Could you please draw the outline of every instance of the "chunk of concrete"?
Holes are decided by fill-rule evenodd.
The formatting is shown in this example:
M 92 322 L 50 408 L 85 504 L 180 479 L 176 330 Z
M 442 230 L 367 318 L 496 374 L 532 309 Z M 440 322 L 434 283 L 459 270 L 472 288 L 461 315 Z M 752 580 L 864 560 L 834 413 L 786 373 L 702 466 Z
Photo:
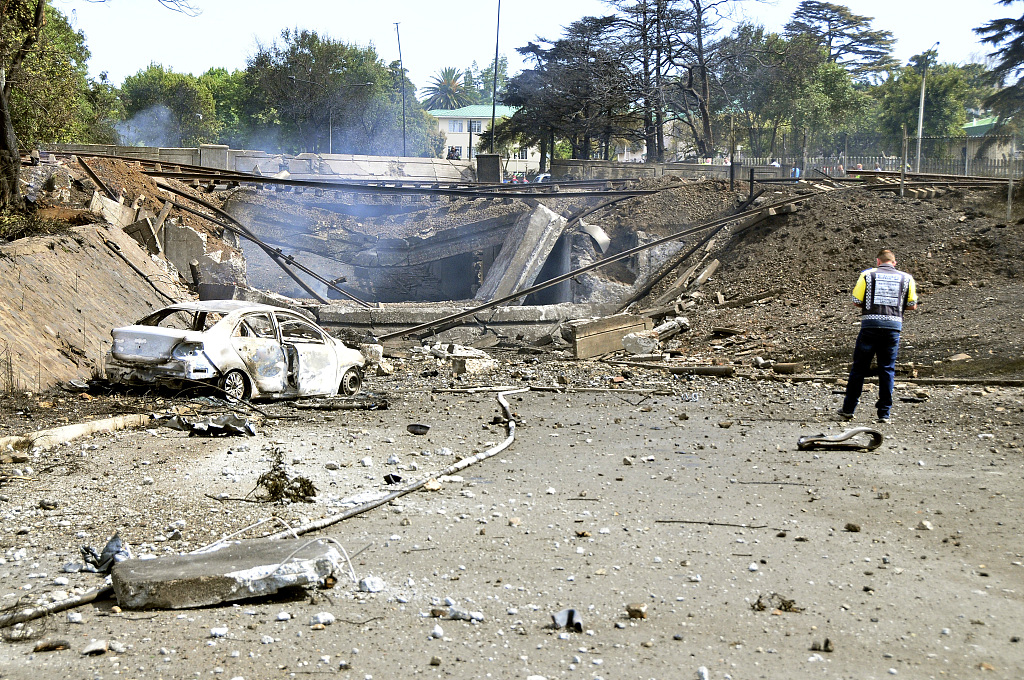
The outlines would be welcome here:
M 283 588 L 316 584 L 341 571 L 344 560 L 336 549 L 321 541 L 311 542 L 303 548 L 304 540 L 256 540 L 221 544 L 218 549 L 196 554 L 176 555 L 147 560 L 134 559 L 118 563 L 112 571 L 112 582 L 119 606 L 134 609 L 154 608 L 179 609 L 199 607 L 272 594 Z
M 628 334 L 622 337 L 622 345 L 628 354 L 649 354 L 654 353 L 660 350 L 660 344 L 657 333 L 652 330 L 642 331 Z
M 507 235 L 500 251 L 484 278 L 476 296 L 477 300 L 488 301 L 506 296 L 515 291 L 525 289 L 533 284 L 567 225 L 566 219 L 541 205 L 532 212 L 519 218 Z

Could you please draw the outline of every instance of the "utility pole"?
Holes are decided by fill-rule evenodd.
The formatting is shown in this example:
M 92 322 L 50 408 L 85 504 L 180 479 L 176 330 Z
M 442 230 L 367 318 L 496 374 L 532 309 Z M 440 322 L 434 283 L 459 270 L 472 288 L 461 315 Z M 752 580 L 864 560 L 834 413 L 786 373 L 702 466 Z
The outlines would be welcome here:
M 401 74 L 400 74 L 402 97 L 403 148 L 403 157 L 407 156 L 406 143 L 406 95 L 405 80 L 404 63 L 402 59 L 401 45 L 400 41 L 399 22 L 395 22 L 399 53 Z
M 907 162 L 907 151 L 908 145 L 906 125 L 905 122 L 902 126 L 902 153 L 901 160 L 900 183 L 900 197 L 905 197 L 905 182 Z
M 926 76 L 928 64 L 928 54 L 936 47 L 940 44 L 937 40 L 924 54 L 923 68 L 922 73 L 922 81 L 920 95 L 918 125 L 915 173 L 920 173 L 920 168 L 923 127 Z
M 496 112 L 496 88 L 499 53 L 500 17 L 500 0 L 498 0 L 497 9 L 495 53 L 492 76 L 492 114 L 490 132 L 490 153 L 495 154 L 495 134 Z

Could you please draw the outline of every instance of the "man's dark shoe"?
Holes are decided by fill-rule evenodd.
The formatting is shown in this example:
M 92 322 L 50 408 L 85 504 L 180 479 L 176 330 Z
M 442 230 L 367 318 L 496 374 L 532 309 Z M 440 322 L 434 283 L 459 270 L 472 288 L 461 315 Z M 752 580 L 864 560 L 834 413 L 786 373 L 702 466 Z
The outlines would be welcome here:
M 891 422 L 890 416 L 879 416 L 877 420 L 878 424 L 890 424 L 890 420 Z
M 854 414 L 845 412 L 841 409 L 836 412 L 837 417 L 845 421 L 849 421 L 854 418 Z

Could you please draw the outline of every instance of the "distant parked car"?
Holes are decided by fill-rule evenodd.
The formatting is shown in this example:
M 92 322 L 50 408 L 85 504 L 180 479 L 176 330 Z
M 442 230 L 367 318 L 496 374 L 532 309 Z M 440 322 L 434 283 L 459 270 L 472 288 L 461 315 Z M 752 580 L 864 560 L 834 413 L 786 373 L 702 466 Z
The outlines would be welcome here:
M 541 173 L 536 176 L 533 181 L 535 183 L 543 183 L 551 181 L 551 175 L 548 173 Z
M 179 385 L 197 381 L 214 385 L 233 398 L 282 398 L 357 393 L 361 386 L 365 360 L 360 352 L 347 346 L 298 313 L 267 305 L 225 300 L 174 304 L 159 310 L 132 325 L 114 329 L 112 349 L 105 358 L 106 376 L 111 381 L 126 384 L 162 384 Z

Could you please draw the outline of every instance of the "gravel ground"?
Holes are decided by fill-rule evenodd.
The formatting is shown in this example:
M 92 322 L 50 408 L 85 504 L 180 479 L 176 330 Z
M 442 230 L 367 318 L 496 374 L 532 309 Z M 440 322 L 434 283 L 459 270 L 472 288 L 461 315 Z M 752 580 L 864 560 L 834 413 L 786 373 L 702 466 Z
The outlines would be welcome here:
M 839 404 L 834 384 L 670 378 L 641 368 L 617 390 L 567 393 L 533 391 L 508 397 L 520 424 L 512 447 L 444 482 L 439 492 L 420 491 L 323 531 L 355 553 L 355 573 L 384 580 L 384 592 L 363 594 L 344 576 L 335 588 L 186 611 L 118 612 L 112 599 L 79 608 L 81 624 L 62 613 L 31 624 L 33 639 L 0 645 L 0 676 L 14 678 L 298 677 L 322 673 L 344 677 L 653 678 L 721 677 L 964 678 L 986 669 L 986 677 L 1017 678 L 1024 670 L 1020 512 L 1022 394 L 1019 388 L 932 387 L 923 403 L 899 403 L 876 451 L 797 451 L 798 436 L 843 429 L 828 416 Z M 392 401 L 387 411 L 300 412 L 283 403 L 260 407 L 272 415 L 252 438 L 199 439 L 171 430 L 121 432 L 80 440 L 21 464 L 5 465 L 0 508 L 0 599 L 6 606 L 96 585 L 97 575 L 60 573 L 82 544 L 100 546 L 116 529 L 139 555 L 187 551 L 273 515 L 295 524 L 335 513 L 353 496 L 381 491 L 383 474 L 396 471 L 410 479 L 432 473 L 505 437 L 494 395 L 430 392 L 439 385 L 462 387 L 445 372 L 426 380 L 408 363 L 395 376 L 370 380 L 368 390 Z M 607 385 L 615 370 L 601 363 L 569 363 L 508 355 L 497 382 L 585 388 Z M 279 454 L 289 474 L 307 476 L 321 490 L 314 504 L 268 505 L 210 498 L 244 497 Z M 581 612 L 583 632 L 553 630 L 550 615 L 568 607 Z M 119 642 L 103 656 L 81 655 L 93 638 Z M 64 651 L 32 653 L 41 638 L 68 640 Z M 334 614 L 336 623 L 318 631 L 309 622 L 320 611 Z M 484 616 L 477 622 L 450 619 L 450 607 Z M 647 619 L 628 619 L 626 605 L 645 603 Z M 404 430 L 413 421 L 433 426 L 422 438 Z M 165 541 L 177 521 L 181 539 Z M 58 502 L 55 510 L 38 509 L 43 500 Z

